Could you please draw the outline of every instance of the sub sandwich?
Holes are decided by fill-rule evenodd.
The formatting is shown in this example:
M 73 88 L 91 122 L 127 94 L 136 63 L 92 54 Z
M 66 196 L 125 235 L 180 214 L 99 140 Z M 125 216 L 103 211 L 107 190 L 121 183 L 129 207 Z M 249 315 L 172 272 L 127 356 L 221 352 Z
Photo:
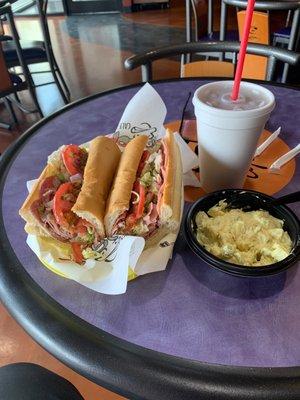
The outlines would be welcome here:
M 19 212 L 22 217 L 26 222 L 25 230 L 29 233 L 53 238 L 61 242 L 69 243 L 72 248 L 72 259 L 79 264 L 94 254 L 94 249 L 98 242 L 105 237 L 104 219 L 106 203 L 116 170 L 120 159 L 121 153 L 115 142 L 107 137 L 99 136 L 90 142 L 89 149 L 72 144 L 61 147 L 48 158 L 48 163 L 24 203 Z
M 147 136 L 139 136 L 131 140 L 125 148 L 120 161 L 108 201 L 104 220 L 107 237 L 119 234 L 143 236 L 146 240 L 146 248 L 156 244 L 167 234 L 176 231 L 179 227 L 181 215 L 182 189 L 182 167 L 179 149 L 173 134 L 167 130 L 166 137 L 155 144 L 154 148 L 147 148 Z

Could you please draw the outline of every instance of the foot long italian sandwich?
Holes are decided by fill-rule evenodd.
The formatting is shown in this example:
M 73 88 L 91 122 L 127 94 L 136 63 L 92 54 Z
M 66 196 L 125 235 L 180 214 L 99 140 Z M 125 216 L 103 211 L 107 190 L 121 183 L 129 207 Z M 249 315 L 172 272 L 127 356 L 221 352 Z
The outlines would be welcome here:
M 146 246 L 149 247 L 157 243 L 168 233 L 178 229 L 180 223 L 182 194 L 182 169 L 180 153 L 173 134 L 167 131 L 166 137 L 160 141 L 151 149 L 146 147 L 148 137 L 144 136 L 135 137 L 126 147 L 121 158 L 108 201 L 105 217 L 105 227 L 107 236 L 119 234 L 143 236 L 146 240 Z
M 61 147 L 48 158 L 48 163 L 19 212 L 27 223 L 24 229 L 28 232 L 41 236 L 51 237 L 61 242 L 71 243 L 73 252 L 73 260 L 79 263 L 83 262 L 85 258 L 89 258 L 89 253 L 93 253 L 93 246 L 105 237 L 104 218 L 106 203 L 116 170 L 120 159 L 121 153 L 118 147 L 112 139 L 99 136 L 90 142 L 89 149 L 72 144 Z

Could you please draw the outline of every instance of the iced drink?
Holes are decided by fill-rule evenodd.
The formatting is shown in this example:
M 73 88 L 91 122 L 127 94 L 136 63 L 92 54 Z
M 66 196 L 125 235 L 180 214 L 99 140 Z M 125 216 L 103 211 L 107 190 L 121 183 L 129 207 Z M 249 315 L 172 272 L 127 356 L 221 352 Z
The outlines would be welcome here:
M 236 101 L 232 101 L 230 97 L 234 81 L 221 81 L 207 84 L 197 89 L 194 95 L 193 100 L 197 122 L 197 132 L 199 148 L 200 177 L 202 187 L 208 192 L 225 188 L 241 188 L 243 184 L 257 145 L 258 140 L 269 117 L 275 105 L 274 95 L 268 90 L 256 84 L 245 82 L 241 82 L 239 97 Z

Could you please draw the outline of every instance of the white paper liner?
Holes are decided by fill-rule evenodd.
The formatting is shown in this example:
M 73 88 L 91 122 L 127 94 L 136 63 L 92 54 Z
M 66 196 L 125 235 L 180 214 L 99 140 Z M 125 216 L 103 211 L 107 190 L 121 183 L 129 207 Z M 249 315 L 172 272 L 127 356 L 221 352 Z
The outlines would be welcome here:
M 27 243 L 33 252 L 49 267 L 57 273 L 62 275 L 100 293 L 114 295 L 123 293 L 126 291 L 128 276 L 128 266 L 134 271 L 135 267 L 144 247 L 145 240 L 141 237 L 125 236 L 121 236 L 115 237 L 103 251 L 103 261 L 87 260 L 83 266 L 70 261 L 62 261 L 57 258 L 57 255 L 50 246 L 47 240 L 33 235 L 28 235 L 27 239 Z
M 148 145 L 151 146 L 158 139 L 162 138 L 165 134 L 165 129 L 163 125 L 166 116 L 167 110 L 165 105 L 159 94 L 156 91 L 149 83 L 146 83 L 130 101 L 126 107 L 119 123 L 117 130 L 114 134 L 114 138 L 117 139 L 119 145 L 124 146 L 133 138 L 140 135 L 147 135 L 149 138 Z
M 178 232 L 173 232 L 164 237 L 157 246 L 149 248 L 143 251 L 145 242 L 142 237 L 124 236 L 117 236 L 102 241 L 101 260 L 87 260 L 83 266 L 73 262 L 60 259 L 54 244 L 57 240 L 28 235 L 27 244 L 43 263 L 52 271 L 100 293 L 112 295 L 122 294 L 126 291 L 128 278 L 164 270 L 171 256 Z M 149 136 L 149 146 L 154 141 L 164 136 L 165 132 L 163 125 L 166 114 L 166 108 L 158 93 L 147 82 L 129 102 L 118 125 L 118 130 L 113 135 L 121 147 L 127 144 L 132 138 L 141 134 Z M 198 158 L 177 132 L 175 135 L 182 157 L 184 185 L 201 186 L 191 169 L 198 166 Z M 35 181 L 27 181 L 27 189 L 31 191 Z M 182 210 L 184 200 L 182 195 Z M 86 142 L 85 147 L 90 146 Z

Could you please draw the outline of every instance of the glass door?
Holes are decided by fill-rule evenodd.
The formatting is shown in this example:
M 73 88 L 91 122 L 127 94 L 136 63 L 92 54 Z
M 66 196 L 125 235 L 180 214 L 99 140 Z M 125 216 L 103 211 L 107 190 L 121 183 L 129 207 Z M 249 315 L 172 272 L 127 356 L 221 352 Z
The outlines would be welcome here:
M 66 12 L 68 15 L 73 14 L 79 13 L 84 14 L 84 13 L 119 12 L 122 10 L 122 0 L 64 0 Z

